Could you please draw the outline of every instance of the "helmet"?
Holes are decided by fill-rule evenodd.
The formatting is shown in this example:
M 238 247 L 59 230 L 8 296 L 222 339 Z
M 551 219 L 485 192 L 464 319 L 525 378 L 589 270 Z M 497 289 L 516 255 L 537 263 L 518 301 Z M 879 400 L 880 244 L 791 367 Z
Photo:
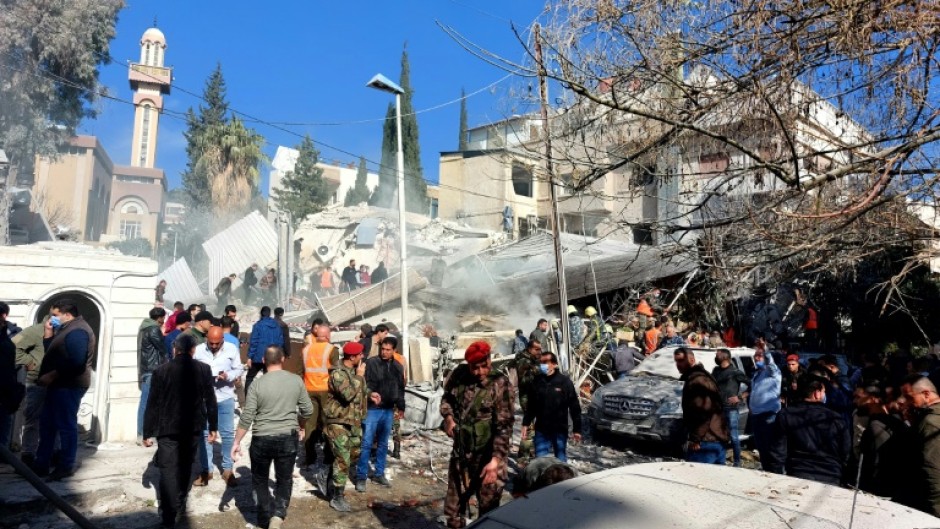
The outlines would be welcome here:
M 553 320 L 551 323 L 551 327 L 554 329 L 558 329 L 559 327 L 558 321 L 557 320 Z
M 568 305 L 567 310 L 567 314 L 569 315 L 578 313 L 577 312 L 577 308 L 573 305 Z
M 585 316 L 591 317 L 596 316 L 597 312 L 595 308 L 591 306 L 590 306 L 586 308 L 584 312 Z
M 604 333 L 608 333 L 613 334 L 613 329 L 611 325 L 609 324 L 605 324 L 603 328 Z

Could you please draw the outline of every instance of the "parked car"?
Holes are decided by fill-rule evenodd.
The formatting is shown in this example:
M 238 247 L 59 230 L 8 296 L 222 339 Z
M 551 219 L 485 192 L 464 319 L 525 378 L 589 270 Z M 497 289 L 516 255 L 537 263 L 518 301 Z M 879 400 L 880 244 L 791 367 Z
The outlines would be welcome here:
M 673 359 L 673 353 L 679 346 L 669 346 L 656 351 L 641 363 L 625 377 L 601 387 L 594 392 L 587 414 L 596 437 L 608 435 L 622 436 L 627 438 L 666 443 L 676 448 L 683 443 L 685 438 L 682 420 L 681 402 L 683 385 Z M 731 348 L 732 362 L 749 377 L 754 373 L 753 348 Z M 689 347 L 694 353 L 697 362 L 710 372 L 715 367 L 714 360 L 716 349 L 711 348 Z M 740 431 L 744 440 L 748 413 L 747 404 L 742 401 L 740 405 Z
M 576 477 L 530 493 L 482 516 L 470 528 L 475 529 L 650 529 L 674 528 L 697 529 L 732 528 L 812 528 L 816 529 L 839 528 L 868 529 L 940 527 L 940 519 L 879 497 L 817 482 L 741 468 L 680 462 L 629 465 Z

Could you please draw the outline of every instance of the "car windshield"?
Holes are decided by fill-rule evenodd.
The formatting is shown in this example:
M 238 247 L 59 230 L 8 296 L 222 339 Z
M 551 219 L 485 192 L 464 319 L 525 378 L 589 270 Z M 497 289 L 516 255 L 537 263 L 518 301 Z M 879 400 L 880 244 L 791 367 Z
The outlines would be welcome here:
M 676 379 L 679 379 L 680 374 L 675 365 L 673 353 L 676 347 L 661 349 L 655 352 L 643 361 L 630 373 L 636 375 L 641 374 L 652 375 Z M 710 373 L 715 366 L 714 361 L 714 350 L 706 349 L 692 349 L 696 359 L 696 363 L 700 364 Z

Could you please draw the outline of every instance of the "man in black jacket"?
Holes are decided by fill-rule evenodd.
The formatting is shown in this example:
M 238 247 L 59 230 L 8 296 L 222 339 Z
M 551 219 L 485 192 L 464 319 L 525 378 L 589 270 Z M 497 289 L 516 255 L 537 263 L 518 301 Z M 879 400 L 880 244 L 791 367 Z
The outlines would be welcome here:
M 405 408 L 404 385 L 404 372 L 402 364 L 395 360 L 394 355 L 398 342 L 395 337 L 389 336 L 381 340 L 379 355 L 369 358 L 366 362 L 365 377 L 369 393 L 367 414 L 363 424 L 360 457 L 357 468 L 356 487 L 357 492 L 365 492 L 373 442 L 377 442 L 376 463 L 373 481 L 389 488 L 390 484 L 385 475 L 389 437 L 392 428 L 395 408 L 403 412 Z
M 674 352 L 674 361 L 678 370 L 681 374 L 680 380 L 684 382 L 681 405 L 683 413 L 683 420 L 688 435 L 687 460 L 693 462 L 724 465 L 726 457 L 725 446 L 730 438 L 728 424 L 724 414 L 721 396 L 716 381 L 701 364 L 697 363 L 693 351 L 685 347 L 679 347 Z
M 282 319 L 285 312 L 284 308 L 280 307 L 276 307 L 273 312 L 275 321 L 278 325 L 281 331 L 283 338 L 283 342 L 281 345 L 285 355 L 285 359 L 290 358 L 291 353 L 290 330 L 288 324 Z
M 801 401 L 790 405 L 779 413 L 776 418 L 773 447 L 770 454 L 778 467 L 784 463 L 787 475 L 839 486 L 843 480 L 843 474 L 851 452 L 850 432 L 840 414 L 828 408 L 823 404 L 826 394 L 826 385 L 813 375 L 806 375 L 798 381 L 798 390 Z
M 141 446 L 143 439 L 143 422 L 151 385 L 152 373 L 167 360 L 168 356 L 163 335 L 161 330 L 167 314 L 163 308 L 155 307 L 149 311 L 149 317 L 141 323 L 138 333 L 138 381 L 141 394 L 138 408 L 137 437 L 137 444 Z
M 177 520 L 177 514 L 185 512 L 185 505 L 191 484 L 190 475 L 193 462 L 202 431 L 208 420 L 208 442 L 213 443 L 218 437 L 218 414 L 213 382 L 214 378 L 208 365 L 194 359 L 197 342 L 192 336 L 182 335 L 174 342 L 175 358 L 154 370 L 144 423 L 144 446 L 151 447 L 155 437 L 158 444 L 156 463 L 161 473 L 159 487 L 161 502 L 161 514 L 164 527 L 174 527 Z
M 570 414 L 572 425 L 572 436 L 575 442 L 580 442 L 582 429 L 581 420 L 581 411 L 578 395 L 570 378 L 559 372 L 557 356 L 553 352 L 543 351 L 540 360 L 541 375 L 537 376 L 528 398 L 528 406 L 523 418 L 521 438 L 525 439 L 530 425 L 535 421 L 535 450 L 536 458 L 553 454 L 560 461 L 567 462 L 566 450 L 568 435 L 568 418 Z
M 9 448 L 13 426 L 14 415 L 22 400 L 26 389 L 17 381 L 16 372 L 16 348 L 9 335 L 7 319 L 10 309 L 6 303 L 0 301 L 0 445 Z
M 741 392 L 741 384 L 748 386 L 750 379 L 733 364 L 730 351 L 725 348 L 719 348 L 716 352 L 715 361 L 716 367 L 712 369 L 712 374 L 717 384 L 721 396 L 724 413 L 728 423 L 733 453 L 733 463 L 735 467 L 741 467 L 741 448 L 739 426 L 739 406 L 743 404 L 744 397 Z

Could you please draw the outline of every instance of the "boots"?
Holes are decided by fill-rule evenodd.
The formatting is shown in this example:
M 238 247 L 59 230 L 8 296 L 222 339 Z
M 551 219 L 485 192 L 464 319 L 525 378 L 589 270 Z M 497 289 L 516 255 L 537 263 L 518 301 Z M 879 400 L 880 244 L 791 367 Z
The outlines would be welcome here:
M 329 475 L 329 469 L 325 467 L 318 470 L 317 471 L 314 476 L 315 483 L 321 494 L 327 496 L 328 492 L 327 491 Z
M 344 491 L 338 490 L 334 492 L 333 497 L 330 502 L 330 506 L 335 510 L 339 512 L 350 512 L 351 508 L 345 499 L 344 495 Z
M 400 441 L 396 440 L 394 441 L 393 450 L 391 454 L 391 457 L 395 459 L 400 459 Z

